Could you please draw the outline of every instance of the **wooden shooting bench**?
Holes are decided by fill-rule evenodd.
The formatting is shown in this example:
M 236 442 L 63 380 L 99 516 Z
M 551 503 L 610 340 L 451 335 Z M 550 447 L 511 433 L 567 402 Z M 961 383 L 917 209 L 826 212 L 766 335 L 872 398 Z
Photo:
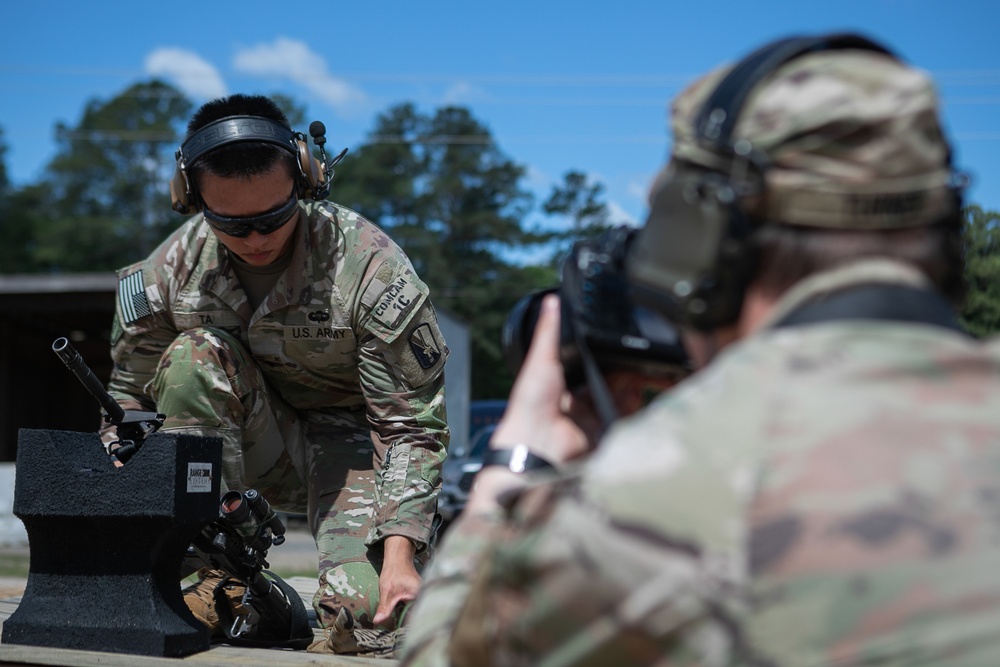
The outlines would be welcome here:
M 295 667 L 305 665 L 322 665 L 328 667 L 396 667 L 398 660 L 381 658 L 309 653 L 304 650 L 290 650 L 240 647 L 218 644 L 213 644 L 209 650 L 182 657 L 156 657 L 118 653 L 111 653 L 0 643 L 0 664 L 15 666 L 41 665 L 75 667 L 253 667 Z M 306 577 L 292 577 L 287 580 L 299 593 L 303 600 L 310 600 L 316 585 L 315 579 Z M 20 600 L 20 595 L 0 599 L 0 624 L 14 612 Z M 316 625 L 311 606 L 308 610 L 316 639 L 323 637 L 322 632 Z M 53 632 L 59 632 L 59 628 L 53 628 Z

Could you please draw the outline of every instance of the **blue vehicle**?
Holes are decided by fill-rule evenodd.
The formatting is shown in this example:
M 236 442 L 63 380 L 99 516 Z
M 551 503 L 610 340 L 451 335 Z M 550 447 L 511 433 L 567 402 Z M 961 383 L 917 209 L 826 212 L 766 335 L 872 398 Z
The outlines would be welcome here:
M 442 478 L 442 487 L 439 495 L 438 510 L 444 520 L 445 526 L 457 517 L 466 503 L 475 475 L 482 466 L 482 461 L 491 437 L 507 406 L 507 400 L 483 400 L 472 402 L 470 408 L 470 433 L 465 445 L 450 451 L 443 465 Z
M 472 401 L 470 406 L 469 437 L 469 442 L 471 443 L 476 433 L 485 426 L 498 424 L 505 411 L 507 404 L 507 399 L 495 399 L 493 400 L 484 400 Z

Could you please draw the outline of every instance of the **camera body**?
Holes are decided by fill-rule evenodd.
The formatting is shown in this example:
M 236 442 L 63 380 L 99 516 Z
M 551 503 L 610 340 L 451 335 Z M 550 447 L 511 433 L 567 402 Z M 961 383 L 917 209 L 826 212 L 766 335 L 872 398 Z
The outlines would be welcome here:
M 690 365 L 677 328 L 657 313 L 635 304 L 632 299 L 625 269 L 625 259 L 637 230 L 619 226 L 595 238 L 577 242 L 562 265 L 560 286 L 531 293 L 522 298 L 509 313 L 502 330 L 502 344 L 506 363 L 511 372 L 516 375 L 526 355 L 537 323 L 541 302 L 548 293 L 559 294 L 561 307 L 559 351 L 568 389 L 573 390 L 585 385 L 584 354 L 591 354 L 601 370 L 624 368 L 644 373 L 681 376 L 689 372 Z

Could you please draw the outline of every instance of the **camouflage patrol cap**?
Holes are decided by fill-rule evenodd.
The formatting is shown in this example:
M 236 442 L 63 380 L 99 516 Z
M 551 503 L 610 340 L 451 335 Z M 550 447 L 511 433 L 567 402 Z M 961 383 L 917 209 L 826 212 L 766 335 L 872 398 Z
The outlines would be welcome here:
M 931 224 L 955 209 L 950 150 L 939 123 L 937 94 L 928 75 L 885 54 L 872 51 L 849 49 L 815 52 L 792 59 L 758 82 L 745 101 L 732 132 L 732 141 L 765 156 L 763 196 L 743 203 L 748 212 L 769 222 L 829 228 L 886 229 Z M 696 132 L 695 123 L 703 104 L 729 70 L 726 66 L 707 75 L 683 91 L 672 103 L 673 158 L 726 173 L 733 167 L 731 155 L 724 156 Z

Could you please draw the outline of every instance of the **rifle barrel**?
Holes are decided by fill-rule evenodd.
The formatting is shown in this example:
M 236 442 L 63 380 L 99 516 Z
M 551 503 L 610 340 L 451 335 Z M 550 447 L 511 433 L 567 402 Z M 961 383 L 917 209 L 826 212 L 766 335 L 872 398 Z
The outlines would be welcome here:
M 121 423 L 125 417 L 125 413 L 123 409 L 106 390 L 103 385 L 86 364 L 81 356 L 66 337 L 60 337 L 53 342 L 52 349 L 63 362 L 77 377 L 89 392 L 96 398 L 107 413 L 111 423 Z

